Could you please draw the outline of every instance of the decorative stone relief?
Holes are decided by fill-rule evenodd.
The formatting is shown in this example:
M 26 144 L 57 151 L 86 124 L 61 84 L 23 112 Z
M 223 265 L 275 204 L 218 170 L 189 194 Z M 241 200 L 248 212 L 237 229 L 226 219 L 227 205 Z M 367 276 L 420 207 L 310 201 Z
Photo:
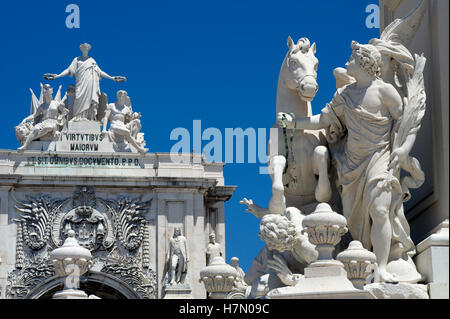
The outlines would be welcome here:
M 144 201 L 140 198 L 121 197 L 116 200 L 98 198 L 92 188 L 86 187 L 78 187 L 72 197 L 61 199 L 53 199 L 47 195 L 25 195 L 26 200 L 19 201 L 12 195 L 16 203 L 15 207 L 19 213 L 19 218 L 13 220 L 17 225 L 16 260 L 16 269 L 9 273 L 8 280 L 7 294 L 8 298 L 25 298 L 42 281 L 55 275 L 49 256 L 52 251 L 61 246 L 70 233 L 81 246 L 88 249 L 93 254 L 93 263 L 101 266 L 95 270 L 107 273 L 120 279 L 130 286 L 140 296 L 145 299 L 156 298 L 157 285 L 156 274 L 150 267 L 150 228 L 145 216 L 153 200 Z
M 25 299 L 31 290 L 45 280 L 55 276 L 54 266 L 49 259 L 26 259 L 23 269 L 16 269 L 8 275 L 8 283 L 6 289 L 6 298 L 11 299 Z
M 15 220 L 22 225 L 18 229 L 22 234 L 24 242 L 30 249 L 37 251 L 46 247 L 51 236 L 52 222 L 54 217 L 66 203 L 68 199 L 62 200 L 56 200 L 52 199 L 47 195 L 40 195 L 33 197 L 29 195 L 25 195 L 26 201 L 22 202 L 17 201 L 13 194 L 12 197 L 16 203 L 15 207 L 18 212 L 21 213 L 20 218 Z
M 141 264 L 140 260 L 134 257 L 120 257 L 122 258 L 108 260 L 101 270 L 101 272 L 113 275 L 129 285 L 137 293 L 144 299 L 156 299 L 157 287 L 157 278 L 156 273 L 152 270 L 148 269 L 144 271 L 139 267 L 135 265 Z
M 134 251 L 140 247 L 143 241 L 145 231 L 147 222 L 145 216 L 152 201 L 152 200 L 142 202 L 141 198 L 133 199 L 127 197 L 123 197 L 118 200 L 100 200 L 114 215 L 117 223 L 116 227 L 117 235 L 121 245 L 129 251 Z

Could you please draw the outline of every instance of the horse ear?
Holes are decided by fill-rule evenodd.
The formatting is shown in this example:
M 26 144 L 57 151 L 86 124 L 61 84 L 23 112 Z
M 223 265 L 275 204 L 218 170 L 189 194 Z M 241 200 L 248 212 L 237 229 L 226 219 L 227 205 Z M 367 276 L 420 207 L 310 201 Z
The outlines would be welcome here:
M 316 44 L 314 41 L 313 45 L 312 45 L 310 50 L 312 50 L 313 54 L 316 54 Z
M 290 50 L 291 49 L 292 49 L 294 45 L 294 42 L 292 38 L 290 37 L 292 36 L 288 36 L 287 43 L 287 44 Z

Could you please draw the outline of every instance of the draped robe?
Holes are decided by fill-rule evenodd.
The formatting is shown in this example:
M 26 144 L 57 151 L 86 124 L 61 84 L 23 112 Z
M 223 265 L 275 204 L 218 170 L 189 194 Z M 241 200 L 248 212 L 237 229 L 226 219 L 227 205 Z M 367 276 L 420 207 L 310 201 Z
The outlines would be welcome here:
M 101 79 L 101 71 L 96 62 L 93 58 L 89 57 L 87 60 L 83 61 L 79 58 L 75 58 L 69 67 L 69 76 L 76 76 L 75 95 L 75 99 L 73 105 L 73 118 L 80 119 L 96 120 L 97 112 L 97 108 L 99 103 L 100 91 L 99 82 Z
M 389 209 L 389 216 L 392 232 L 390 259 L 407 258 L 406 254 L 410 256 L 415 253 L 415 247 L 410 237 L 410 229 L 403 210 L 403 201 L 404 195 L 399 180 L 399 176 L 389 174 L 388 166 L 390 162 L 391 140 L 393 121 L 387 108 L 376 114 L 369 112 L 362 106 L 354 104 L 348 91 L 344 88 L 338 91 L 332 101 L 322 111 L 331 124 L 329 132 L 342 140 L 340 146 L 330 150 L 338 171 L 344 215 L 347 219 L 350 233 L 354 239 L 361 241 L 364 247 L 370 250 L 372 246 L 371 239 L 371 222 L 370 212 L 374 209 L 373 202 L 377 194 L 387 190 L 391 192 L 392 198 Z

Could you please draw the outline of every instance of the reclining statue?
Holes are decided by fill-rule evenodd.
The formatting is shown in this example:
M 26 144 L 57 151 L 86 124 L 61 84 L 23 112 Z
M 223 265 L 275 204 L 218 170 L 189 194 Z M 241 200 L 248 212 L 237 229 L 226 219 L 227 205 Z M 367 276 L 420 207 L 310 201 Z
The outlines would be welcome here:
M 139 133 L 141 128 L 140 113 L 133 112 L 130 99 L 126 91 L 121 90 L 117 92 L 117 102 L 115 103 L 108 104 L 103 121 L 103 133 L 107 133 L 108 133 L 110 140 L 114 143 L 116 149 L 119 151 L 126 147 L 125 142 L 129 143 L 137 149 L 141 153 L 147 153 L 148 149 L 144 148 L 145 144 L 144 135 L 143 133 Z M 111 124 L 108 132 L 106 130 L 108 121 Z
M 41 98 L 38 100 L 32 91 L 31 115 L 26 118 L 15 128 L 16 132 L 16 136 L 22 145 L 17 151 L 23 151 L 29 148 L 32 141 L 48 136 L 55 140 L 60 135 L 62 129 L 66 124 L 67 120 L 67 116 L 69 112 L 65 105 L 67 95 L 61 100 L 60 96 L 61 86 L 59 89 L 55 99 L 53 99 L 53 90 L 48 84 L 44 85 L 41 84 Z

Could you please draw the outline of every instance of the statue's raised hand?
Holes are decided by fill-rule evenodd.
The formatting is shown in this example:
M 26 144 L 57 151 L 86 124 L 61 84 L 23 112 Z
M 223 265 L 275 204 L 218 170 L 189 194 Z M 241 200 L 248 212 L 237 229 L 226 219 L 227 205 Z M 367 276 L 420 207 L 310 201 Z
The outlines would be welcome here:
M 291 115 L 286 113 L 280 112 L 277 116 L 277 123 L 279 127 L 283 128 L 292 129 L 294 128 L 294 124 L 295 118 Z
M 51 81 L 56 79 L 57 77 L 57 75 L 55 74 L 46 74 L 42 77 L 45 79 Z
M 245 198 L 239 202 L 239 203 L 247 206 L 247 208 L 246 212 L 250 213 L 257 217 L 257 218 L 261 218 L 268 214 L 268 210 L 260 207 L 251 200 Z
M 114 79 L 114 81 L 118 83 L 122 82 L 126 82 L 127 80 L 127 78 L 122 76 L 116 76 L 112 78 Z

